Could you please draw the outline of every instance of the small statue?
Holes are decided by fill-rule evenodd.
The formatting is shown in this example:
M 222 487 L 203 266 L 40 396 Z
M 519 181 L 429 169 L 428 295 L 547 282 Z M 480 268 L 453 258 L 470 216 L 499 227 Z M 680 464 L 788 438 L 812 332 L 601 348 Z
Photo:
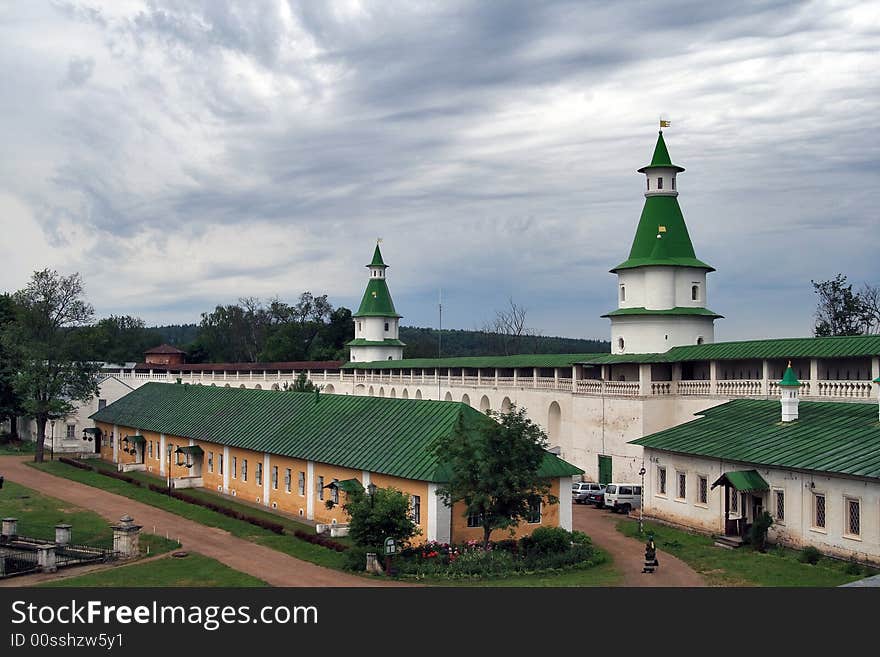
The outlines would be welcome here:
M 645 548 L 645 558 L 644 562 L 643 573 L 654 573 L 656 568 L 660 565 L 656 557 L 656 549 L 653 534 L 649 533 Z

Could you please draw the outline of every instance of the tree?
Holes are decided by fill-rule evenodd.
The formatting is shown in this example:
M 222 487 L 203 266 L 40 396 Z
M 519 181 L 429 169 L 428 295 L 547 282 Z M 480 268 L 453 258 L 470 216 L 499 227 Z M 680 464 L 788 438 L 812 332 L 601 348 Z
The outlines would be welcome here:
M 322 387 L 313 383 L 304 372 L 300 372 L 295 381 L 291 384 L 285 382 L 283 390 L 290 392 L 313 392 L 320 391 Z
M 77 330 L 87 324 L 93 317 L 93 308 L 82 299 L 83 285 L 80 275 L 61 276 L 56 271 L 45 269 L 34 273 L 26 288 L 15 293 L 13 298 L 15 307 L 15 321 L 7 324 L 0 335 L 3 346 L 13 354 L 18 364 L 13 386 L 20 397 L 25 414 L 34 418 L 37 426 L 36 462 L 43 461 L 46 422 L 51 418 L 64 417 L 73 411 L 76 402 L 84 402 L 98 394 L 97 379 L 100 365 L 82 359 L 82 332 Z
M 448 506 L 463 502 L 466 516 L 475 516 L 483 530 L 483 546 L 488 547 L 492 531 L 516 526 L 531 514 L 534 506 L 543 500 L 550 504 L 558 503 L 558 498 L 549 494 L 550 481 L 538 475 L 546 453 L 547 437 L 543 430 L 526 416 L 525 409 L 512 406 L 508 412 L 486 411 L 487 415 L 497 422 L 472 422 L 460 417 L 454 432 L 436 443 L 434 452 L 449 475 L 449 482 L 438 488 L 438 493 Z
M 346 493 L 346 501 L 343 507 L 349 517 L 349 535 L 356 545 L 377 550 L 382 547 L 386 538 L 392 537 L 396 542 L 405 542 L 422 531 L 414 521 L 411 512 L 409 495 L 393 488 L 378 488 L 370 495 L 360 487 L 356 490 Z
M 492 353 L 507 355 L 517 354 L 535 350 L 540 336 L 526 325 L 527 311 L 524 307 L 518 305 L 509 297 L 507 309 L 496 311 L 495 319 L 484 325 L 483 332 L 487 339 L 488 347 Z
M 10 434 L 13 439 L 18 438 L 17 419 L 23 412 L 22 401 L 14 386 L 15 378 L 19 368 L 16 355 L 13 351 L 7 348 L 0 341 L 0 421 L 8 419 L 10 423 Z M 0 334 L 15 320 L 15 306 L 12 296 L 3 293 L 0 297 Z
M 815 292 L 818 296 L 814 330 L 815 336 L 851 336 L 866 334 L 880 318 L 875 314 L 872 319 L 871 301 L 877 301 L 877 292 L 868 286 L 861 292 L 854 292 L 852 284 L 848 284 L 846 275 L 838 274 L 834 279 L 819 282 L 811 281 Z
M 90 337 L 92 344 L 90 351 L 95 359 L 116 363 L 123 363 L 129 361 L 140 362 L 145 351 L 157 344 L 154 338 L 147 329 L 144 321 L 140 318 L 128 315 L 122 316 L 111 315 L 110 317 L 102 319 L 89 329 Z

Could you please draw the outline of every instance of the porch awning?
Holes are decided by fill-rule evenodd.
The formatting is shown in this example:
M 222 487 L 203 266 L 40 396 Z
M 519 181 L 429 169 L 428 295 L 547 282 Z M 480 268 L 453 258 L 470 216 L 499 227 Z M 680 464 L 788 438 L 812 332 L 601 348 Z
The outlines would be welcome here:
M 195 457 L 196 456 L 200 456 L 204 454 L 204 452 L 200 446 L 196 445 L 190 446 L 182 446 L 174 451 L 184 454 L 190 454 Z
M 769 490 L 769 485 L 756 470 L 747 470 L 743 471 L 733 471 L 724 473 L 721 477 L 712 484 L 712 489 L 719 485 L 726 485 L 731 486 L 740 492 L 764 491 Z
M 325 488 L 337 488 L 342 491 L 348 493 L 352 493 L 359 490 L 363 492 L 363 488 L 359 480 L 355 479 L 348 479 L 346 480 L 332 482 L 326 485 Z
M 146 442 L 145 436 L 140 435 L 127 435 L 123 439 L 135 444 L 142 444 Z
M 97 427 L 91 427 L 83 429 L 83 433 L 87 434 L 100 435 L 101 433 L 101 429 Z

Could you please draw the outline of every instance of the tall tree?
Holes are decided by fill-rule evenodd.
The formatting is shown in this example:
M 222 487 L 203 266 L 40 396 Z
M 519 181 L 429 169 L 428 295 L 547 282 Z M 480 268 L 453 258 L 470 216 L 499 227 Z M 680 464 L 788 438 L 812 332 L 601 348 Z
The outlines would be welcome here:
M 448 473 L 449 481 L 437 489 L 447 506 L 463 501 L 466 515 L 474 517 L 483 530 L 483 545 L 488 548 L 491 532 L 515 526 L 530 515 L 534 506 L 543 500 L 551 504 L 558 502 L 558 498 L 550 494 L 550 481 L 538 475 L 546 453 L 547 435 L 527 417 L 525 409 L 512 406 L 508 412 L 487 411 L 488 415 L 497 422 L 469 422 L 460 417 L 454 432 L 436 443 L 435 454 Z
M 870 298 L 866 297 L 866 293 L 854 291 L 846 276 L 839 273 L 835 278 L 824 281 L 811 281 L 818 298 L 815 316 L 814 335 L 819 336 L 850 336 L 866 334 L 872 327 L 872 310 L 870 306 Z
M 34 273 L 28 285 L 14 294 L 15 320 L 4 327 L 0 339 L 5 348 L 14 354 L 19 366 L 13 384 L 21 399 L 24 412 L 35 420 L 37 427 L 36 462 L 43 461 L 46 422 L 51 418 L 66 416 L 74 410 L 76 402 L 85 402 L 98 393 L 97 385 L 99 366 L 82 358 L 82 332 L 77 330 L 90 322 L 94 314 L 93 308 L 83 298 L 83 286 L 80 274 L 62 276 L 53 270 L 45 269 Z
M 17 422 L 18 416 L 23 413 L 21 396 L 16 391 L 14 384 L 18 369 L 17 355 L 12 350 L 5 347 L 4 343 L 0 341 L 0 421 L 9 419 L 10 425 L 10 434 L 12 438 L 18 438 Z M 15 306 L 12 296 L 3 293 L 0 297 L 0 335 L 15 319 Z
M 88 332 L 92 343 L 91 352 L 95 359 L 117 363 L 131 361 L 140 362 L 143 357 L 144 351 L 156 345 L 155 339 L 147 329 L 144 321 L 140 318 L 128 315 L 122 316 L 112 316 L 99 320 Z
M 483 328 L 489 350 L 495 353 L 506 355 L 535 352 L 538 344 L 539 334 L 527 326 L 527 309 L 515 303 L 513 299 L 509 297 L 506 309 L 496 311 L 495 319 L 485 324 Z

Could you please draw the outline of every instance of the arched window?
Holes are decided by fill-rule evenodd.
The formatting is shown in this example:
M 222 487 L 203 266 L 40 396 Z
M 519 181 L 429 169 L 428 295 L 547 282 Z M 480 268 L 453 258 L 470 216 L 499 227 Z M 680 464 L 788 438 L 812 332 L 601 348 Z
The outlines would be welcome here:
M 697 346 L 698 345 L 702 345 L 704 341 L 704 340 L 703 336 L 699 336 L 696 341 Z
M 620 289 L 620 300 L 621 302 L 626 301 L 626 297 L 625 286 L 621 284 Z
M 692 299 L 694 301 L 698 301 L 699 299 L 699 285 L 695 284 L 694 284 L 691 289 Z
M 625 342 L 624 343 L 624 338 L 620 337 L 619 339 L 618 337 L 618 349 L 622 351 L 624 350 Z
M 662 190 L 663 188 L 663 181 L 662 177 L 658 177 L 657 182 L 657 188 L 658 190 Z

